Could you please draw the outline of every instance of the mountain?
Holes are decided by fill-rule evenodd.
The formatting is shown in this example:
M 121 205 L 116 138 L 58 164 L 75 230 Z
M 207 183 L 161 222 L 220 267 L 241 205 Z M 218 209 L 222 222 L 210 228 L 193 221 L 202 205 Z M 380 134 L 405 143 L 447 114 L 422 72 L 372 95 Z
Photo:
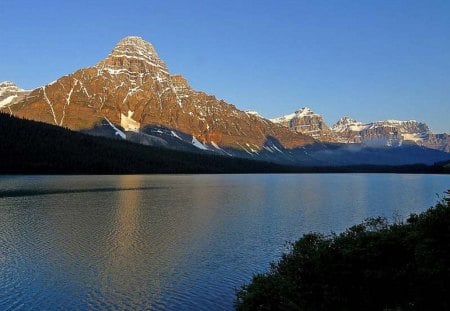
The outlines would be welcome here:
M 420 144 L 426 147 L 443 151 L 449 153 L 450 153 L 450 135 L 446 133 L 437 134 L 429 133 L 423 140 Z
M 9 109 L 9 107 L 20 101 L 24 99 L 29 95 L 30 91 L 22 89 L 18 87 L 12 82 L 8 81 L 5 81 L 0 83 L 0 109 Z
M 380 121 L 364 124 L 348 117 L 342 117 L 336 124 L 332 126 L 332 130 L 338 142 L 345 143 L 360 143 L 366 146 L 390 146 L 394 147 L 406 144 L 413 144 L 443 151 L 450 152 L 450 138 L 448 134 L 433 134 L 427 124 L 412 120 L 406 121 L 392 120 Z
M 335 140 L 333 134 L 329 128 L 325 123 L 321 115 L 314 113 L 309 107 L 304 107 L 294 112 L 294 113 L 270 120 L 273 122 L 284 126 L 297 133 L 305 134 L 321 141 L 330 142 L 334 142 Z
M 93 66 L 78 70 L 30 92 L 22 90 L 10 83 L 4 83 L 1 95 L 3 104 L 0 111 L 21 118 L 39 121 L 95 136 L 102 136 L 139 143 L 145 145 L 174 149 L 182 151 L 248 158 L 291 165 L 317 166 L 356 165 L 366 164 L 375 165 L 431 164 L 449 159 L 449 154 L 416 146 L 401 146 L 395 150 L 383 148 L 366 148 L 373 146 L 336 143 L 336 133 L 327 127 L 321 116 L 304 107 L 293 114 L 272 121 L 264 118 L 254 111 L 241 111 L 234 106 L 206 93 L 192 89 L 185 77 L 171 73 L 152 45 L 141 38 L 132 36 L 120 40 L 108 56 Z M 436 143 L 444 139 L 436 137 Z
M 308 136 L 294 133 L 282 126 L 271 122 L 256 115 L 239 110 L 234 106 L 205 93 L 193 90 L 181 75 L 171 75 L 166 65 L 159 57 L 153 46 L 139 37 L 132 36 L 122 39 L 107 57 L 94 66 L 82 69 L 32 91 L 30 95 L 21 101 L 9 106 L 7 111 L 16 116 L 48 123 L 96 135 L 111 135 L 154 145 L 181 148 L 195 148 L 212 151 L 223 154 L 256 155 L 265 148 L 295 148 L 314 143 L 314 139 Z
M 114 174 L 159 173 L 250 173 L 355 172 L 396 172 L 449 173 L 448 160 L 431 166 L 421 165 L 395 166 L 376 166 L 370 165 L 333 167 L 327 166 L 312 166 L 313 161 L 309 159 L 309 166 L 289 166 L 237 157 L 224 156 L 198 149 L 194 152 L 185 152 L 133 143 L 122 139 L 111 139 L 103 137 L 95 137 L 50 124 L 28 120 L 20 119 L 5 113 L 0 113 L 0 174 Z M 394 162 L 405 157 L 399 148 L 392 148 L 386 153 L 378 151 L 372 152 L 365 148 L 361 157 L 369 156 L 377 159 L 381 155 Z M 423 152 L 429 153 L 430 149 L 416 150 L 412 152 L 420 152 L 418 159 L 423 159 Z M 352 158 L 341 149 L 346 159 L 349 164 Z M 319 153 L 324 150 L 316 149 Z
M 325 122 L 320 114 L 315 113 L 309 107 L 304 107 L 291 114 L 269 120 L 275 123 L 285 126 L 294 132 L 310 136 L 317 140 L 324 142 L 334 142 L 348 144 L 359 144 L 370 147 L 397 147 L 403 144 L 415 144 L 421 146 L 446 152 L 450 152 L 450 137 L 447 133 L 441 134 L 436 134 L 432 133 L 428 125 L 414 120 L 404 121 L 394 120 L 378 121 L 366 124 L 353 119 L 349 117 L 343 117 L 335 124 L 330 129 Z

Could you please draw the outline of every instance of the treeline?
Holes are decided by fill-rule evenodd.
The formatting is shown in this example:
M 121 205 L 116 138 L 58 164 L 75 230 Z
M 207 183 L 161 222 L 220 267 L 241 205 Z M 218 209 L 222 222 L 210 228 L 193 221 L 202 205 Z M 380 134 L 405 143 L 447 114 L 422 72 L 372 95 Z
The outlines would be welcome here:
M 326 236 L 315 233 L 306 234 L 292 245 L 292 250 L 283 256 L 279 262 L 272 264 L 270 272 L 254 276 L 251 283 L 241 288 L 237 293 L 236 310 L 450 310 L 450 190 L 445 197 L 434 207 L 419 215 L 412 215 L 403 223 L 388 224 L 383 218 L 371 219 L 350 228 L 341 234 Z
M 87 135 L 44 123 L 20 119 L 1 113 L 0 118 L 0 174 L 96 174 L 171 173 L 206 173 L 269 172 L 287 172 L 291 169 L 280 165 L 237 158 L 226 157 L 218 155 L 202 154 L 176 151 L 168 149 L 146 146 L 121 140 Z
M 445 173 L 450 172 L 448 166 L 441 165 L 429 166 L 424 165 L 392 166 L 364 166 L 332 167 L 308 167 L 290 166 L 272 163 L 219 155 L 184 152 L 162 148 L 146 146 L 121 140 L 98 137 L 88 135 L 44 123 L 20 119 L 13 117 L 8 114 L 0 113 L 0 174 L 128 174 L 163 173 L 317 173 L 340 172 L 386 172 Z

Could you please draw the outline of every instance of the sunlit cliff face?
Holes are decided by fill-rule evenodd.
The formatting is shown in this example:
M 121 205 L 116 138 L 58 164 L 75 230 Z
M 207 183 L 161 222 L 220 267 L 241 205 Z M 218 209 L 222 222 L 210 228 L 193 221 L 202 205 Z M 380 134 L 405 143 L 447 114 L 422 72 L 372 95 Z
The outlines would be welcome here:
M 179 131 L 191 136 L 189 143 L 194 138 L 212 151 L 217 151 L 221 147 L 231 147 L 253 154 L 261 150 L 269 137 L 275 137 L 285 148 L 297 147 L 314 142 L 312 138 L 291 131 L 283 126 L 271 122 L 254 114 L 244 112 L 229 104 L 205 93 L 193 90 L 181 75 L 171 75 L 167 66 L 161 59 L 152 45 L 139 37 L 126 37 L 120 41 L 106 58 L 92 67 L 81 69 L 35 90 L 26 98 L 16 104 L 7 107 L 9 112 L 17 116 L 66 127 L 75 130 L 91 129 L 103 121 L 107 120 L 127 131 L 139 132 L 149 125 L 158 125 Z

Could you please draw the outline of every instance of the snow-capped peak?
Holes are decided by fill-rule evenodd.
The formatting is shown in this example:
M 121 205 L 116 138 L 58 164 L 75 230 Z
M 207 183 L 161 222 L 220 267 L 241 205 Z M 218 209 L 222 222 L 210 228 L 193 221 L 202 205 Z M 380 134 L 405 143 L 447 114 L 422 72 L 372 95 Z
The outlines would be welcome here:
M 391 119 L 389 120 L 381 121 L 377 121 L 371 124 L 370 123 L 371 128 L 382 127 L 393 127 L 398 129 L 400 133 L 408 134 L 425 135 L 431 132 L 427 124 L 413 120 L 401 121 L 403 120 L 395 120 Z
M 127 36 L 119 41 L 113 50 L 113 51 L 133 54 L 136 53 L 144 56 L 155 55 L 157 56 L 156 50 L 154 48 L 152 44 L 146 41 L 142 38 L 137 36 Z
M 411 120 L 405 121 L 392 119 L 388 120 L 376 121 L 371 123 L 365 124 L 349 117 L 345 116 L 340 119 L 336 124 L 332 126 L 332 130 L 336 132 L 342 132 L 346 130 L 359 131 L 366 128 L 389 127 L 395 127 L 400 129 L 404 129 L 404 132 L 416 132 L 419 127 L 421 132 L 426 132 L 429 130 L 426 124 L 418 122 L 415 120 Z
M 300 109 L 295 112 L 296 116 L 299 117 L 309 116 L 316 115 L 309 107 L 304 107 Z
M 25 90 L 20 88 L 14 83 L 10 81 L 4 81 L 0 83 L 0 94 L 6 91 L 17 91 L 15 92 L 25 91 Z
M 4 81 L 0 83 L 0 108 L 6 107 L 11 105 L 17 102 L 30 92 L 30 91 L 25 90 L 20 88 L 16 86 L 16 84 L 10 81 Z
M 9 81 L 2 81 L 4 82 L 0 82 L 0 88 L 7 87 L 16 87 L 16 86 L 13 82 Z
M 345 116 L 341 118 L 336 124 L 346 124 L 361 123 L 356 120 L 348 116 Z
M 105 69 L 112 74 L 123 73 L 124 70 L 133 73 L 139 73 L 141 74 L 151 72 L 158 72 L 164 76 L 169 76 L 168 69 L 164 62 L 158 56 L 152 44 L 137 36 L 128 36 L 119 41 L 108 56 L 107 58 L 98 63 L 96 67 L 100 69 Z
M 272 119 L 270 119 L 272 122 L 277 123 L 283 123 L 288 122 L 295 118 L 300 118 L 310 116 L 319 116 L 319 115 L 314 113 L 309 107 L 303 107 L 293 113 L 280 117 Z
M 383 145 L 388 146 L 401 145 L 403 141 L 412 141 L 418 144 L 422 144 L 427 138 L 429 134 L 432 134 L 429 128 L 425 123 L 421 123 L 414 120 L 403 121 L 390 119 L 391 120 L 378 121 L 366 124 L 364 124 L 348 117 L 342 117 L 332 128 L 333 132 L 337 134 L 338 140 L 345 143 L 353 142 L 354 143 L 362 143 L 368 145 Z
M 366 126 L 368 125 L 363 125 L 363 123 L 356 120 L 350 117 L 346 116 L 343 116 L 337 123 L 332 126 L 332 131 L 339 133 L 344 132 L 348 130 L 353 131 L 360 131 L 368 127 Z

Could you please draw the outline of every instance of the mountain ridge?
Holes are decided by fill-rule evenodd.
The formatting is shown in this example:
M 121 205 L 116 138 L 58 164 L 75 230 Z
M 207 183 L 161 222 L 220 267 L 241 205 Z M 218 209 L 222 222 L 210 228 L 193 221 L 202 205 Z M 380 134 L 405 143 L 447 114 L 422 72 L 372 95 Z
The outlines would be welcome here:
M 163 126 L 189 134 L 210 150 L 220 150 L 214 147 L 239 149 L 247 153 L 255 154 L 262 149 L 269 137 L 273 137 L 287 148 L 299 147 L 314 143 L 314 139 L 308 136 L 293 133 L 285 128 L 253 115 L 248 114 L 225 102 L 203 92 L 193 90 L 182 76 L 170 74 L 166 65 L 158 56 L 152 45 L 139 37 L 131 36 L 120 40 L 107 57 L 91 67 L 80 69 L 71 74 L 61 77 L 54 82 L 31 91 L 30 98 L 7 107 L 9 112 L 17 116 L 67 127 L 74 130 L 90 130 L 107 118 L 113 125 L 120 125 L 125 132 L 146 131 L 147 126 Z
M 338 136 L 338 142 L 345 143 L 361 143 L 367 145 L 372 145 L 399 146 L 403 144 L 409 144 L 413 143 L 417 145 L 439 150 L 446 152 L 450 152 L 450 142 L 449 135 L 445 133 L 441 134 L 432 133 L 428 125 L 425 123 L 414 120 L 396 120 L 390 119 L 381 121 L 377 121 L 364 124 L 353 119 L 344 117 L 339 120 L 331 129 Z
M 325 123 L 320 115 L 305 107 L 284 118 L 284 124 L 266 119 L 254 111 L 243 111 L 228 103 L 204 92 L 192 89 L 186 79 L 180 74 L 173 75 L 150 43 L 135 35 L 121 39 L 106 57 L 90 67 L 83 68 L 31 91 L 20 100 L 9 103 L 0 110 L 18 117 L 40 121 L 96 136 L 103 136 L 137 142 L 141 144 L 187 151 L 216 153 L 220 155 L 243 157 L 293 165 L 317 165 L 321 166 L 365 164 L 386 165 L 391 160 L 395 165 L 422 163 L 445 160 L 446 156 L 417 148 L 406 157 L 406 149 L 393 152 L 383 148 L 362 150 L 365 146 L 346 145 L 339 142 L 334 133 Z
M 347 116 L 343 117 L 329 128 L 321 115 L 314 112 L 308 107 L 304 107 L 291 114 L 272 119 L 270 121 L 283 125 L 293 131 L 307 135 L 311 135 L 312 137 L 321 141 L 349 144 L 361 144 L 372 147 L 381 146 L 397 147 L 403 144 L 413 144 L 439 150 L 446 152 L 450 152 L 450 136 L 446 133 L 438 134 L 432 133 L 428 125 L 425 123 L 414 120 L 396 120 L 392 119 L 363 123 Z

